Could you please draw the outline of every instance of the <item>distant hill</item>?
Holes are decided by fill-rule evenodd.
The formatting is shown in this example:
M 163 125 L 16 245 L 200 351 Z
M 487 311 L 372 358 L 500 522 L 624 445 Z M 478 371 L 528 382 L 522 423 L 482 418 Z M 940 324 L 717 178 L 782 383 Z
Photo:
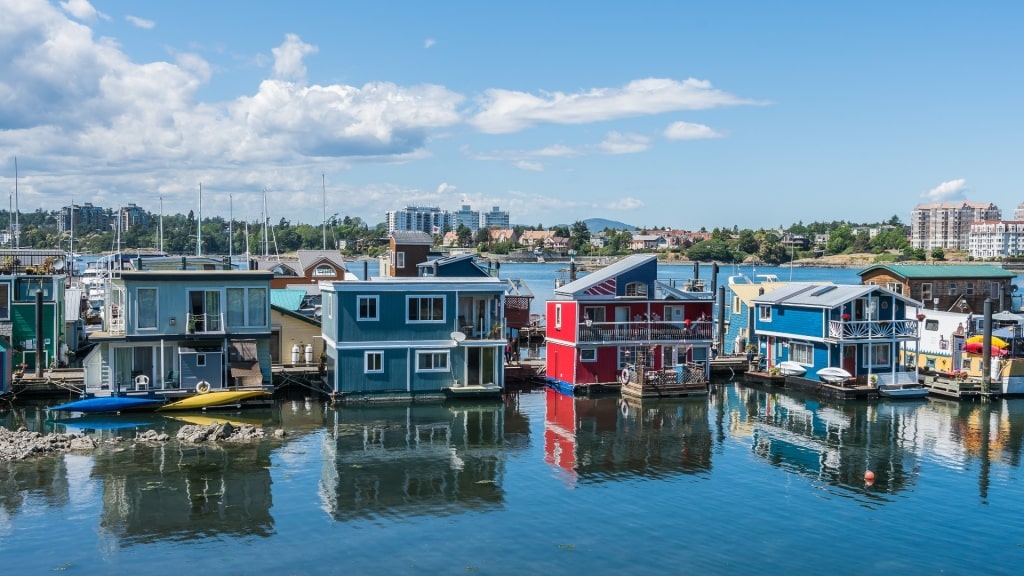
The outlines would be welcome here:
M 598 232 L 608 228 L 612 229 L 633 231 L 637 227 L 617 221 L 600 218 L 593 218 L 584 220 L 590 232 Z

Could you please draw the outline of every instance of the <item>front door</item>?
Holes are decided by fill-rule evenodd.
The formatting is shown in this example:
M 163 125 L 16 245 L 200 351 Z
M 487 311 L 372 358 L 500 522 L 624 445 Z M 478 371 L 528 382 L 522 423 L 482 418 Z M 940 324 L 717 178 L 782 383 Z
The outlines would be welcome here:
M 844 345 L 842 349 L 842 368 L 852 375 L 857 376 L 856 363 L 856 355 L 857 347 L 854 345 Z
M 616 330 L 619 338 L 623 338 L 628 336 L 629 332 L 629 324 L 628 326 L 630 310 L 628 306 L 617 306 L 615 309 L 615 314 Z

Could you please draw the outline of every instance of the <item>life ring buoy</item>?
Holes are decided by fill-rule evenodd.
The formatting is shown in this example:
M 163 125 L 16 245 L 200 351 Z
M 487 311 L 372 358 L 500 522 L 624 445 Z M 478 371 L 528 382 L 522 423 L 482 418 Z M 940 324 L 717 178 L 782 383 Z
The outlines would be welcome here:
M 625 368 L 621 371 L 620 378 L 620 382 L 623 384 L 627 384 L 629 381 L 629 370 Z
M 204 394 L 210 391 L 210 385 L 208 381 L 202 380 L 197 383 L 195 388 L 196 392 L 200 394 Z
M 143 388 L 147 387 L 150 381 L 148 375 L 140 374 L 135 377 L 134 381 L 137 388 Z
M 624 400 L 620 400 L 620 410 L 623 417 L 628 417 L 629 415 L 629 407 L 626 401 Z

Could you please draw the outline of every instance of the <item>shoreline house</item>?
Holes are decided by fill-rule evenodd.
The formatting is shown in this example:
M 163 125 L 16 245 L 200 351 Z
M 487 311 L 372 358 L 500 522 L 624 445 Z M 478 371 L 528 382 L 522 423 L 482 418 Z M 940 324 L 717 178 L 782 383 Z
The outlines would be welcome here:
M 852 285 L 793 282 L 770 291 L 753 299 L 754 313 L 754 344 L 769 373 L 786 360 L 800 365 L 806 370 L 804 378 L 829 381 L 832 377 L 819 375 L 818 371 L 827 368 L 839 368 L 849 374 L 834 381 L 845 383 L 852 380 L 861 385 L 870 384 L 871 378 L 899 383 L 909 378 L 900 362 L 902 349 L 918 341 L 918 319 L 908 317 L 908 309 L 912 314 L 920 302 L 876 285 Z M 914 383 L 918 380 L 915 372 L 911 372 Z
M 165 396 L 182 396 L 208 390 L 270 386 L 271 358 L 268 344 L 270 337 L 270 272 L 237 270 L 179 270 L 175 271 L 124 271 L 107 280 L 102 329 L 89 334 L 95 345 L 83 361 L 86 395 L 107 396 L 126 392 L 147 393 L 155 391 Z
M 991 299 L 993 312 L 1011 311 L 1015 287 L 1012 283 L 1017 273 L 991 265 L 875 264 L 858 272 L 862 284 L 882 286 L 896 293 L 919 301 L 922 308 L 929 310 L 979 314 L 983 312 L 985 299 Z
M 618 389 L 636 382 L 629 372 L 637 374 L 675 372 L 691 375 L 702 374 L 704 383 L 709 372 L 713 330 L 713 294 L 703 288 L 703 282 L 696 278 L 680 288 L 657 279 L 658 265 L 655 255 L 632 255 L 555 289 L 554 298 L 546 303 L 546 379 L 549 385 L 566 395 L 607 388 Z

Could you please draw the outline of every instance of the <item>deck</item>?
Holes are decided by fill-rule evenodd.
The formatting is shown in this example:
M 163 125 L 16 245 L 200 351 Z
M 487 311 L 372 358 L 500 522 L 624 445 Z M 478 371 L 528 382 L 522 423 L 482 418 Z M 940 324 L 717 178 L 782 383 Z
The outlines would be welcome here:
M 763 386 L 780 386 L 784 388 L 813 393 L 826 398 L 845 400 L 852 399 L 865 399 L 878 398 L 879 394 L 875 386 L 864 384 L 858 384 L 851 380 L 850 383 L 832 383 L 795 376 L 776 376 L 760 371 L 747 371 L 744 376 L 744 383 Z

